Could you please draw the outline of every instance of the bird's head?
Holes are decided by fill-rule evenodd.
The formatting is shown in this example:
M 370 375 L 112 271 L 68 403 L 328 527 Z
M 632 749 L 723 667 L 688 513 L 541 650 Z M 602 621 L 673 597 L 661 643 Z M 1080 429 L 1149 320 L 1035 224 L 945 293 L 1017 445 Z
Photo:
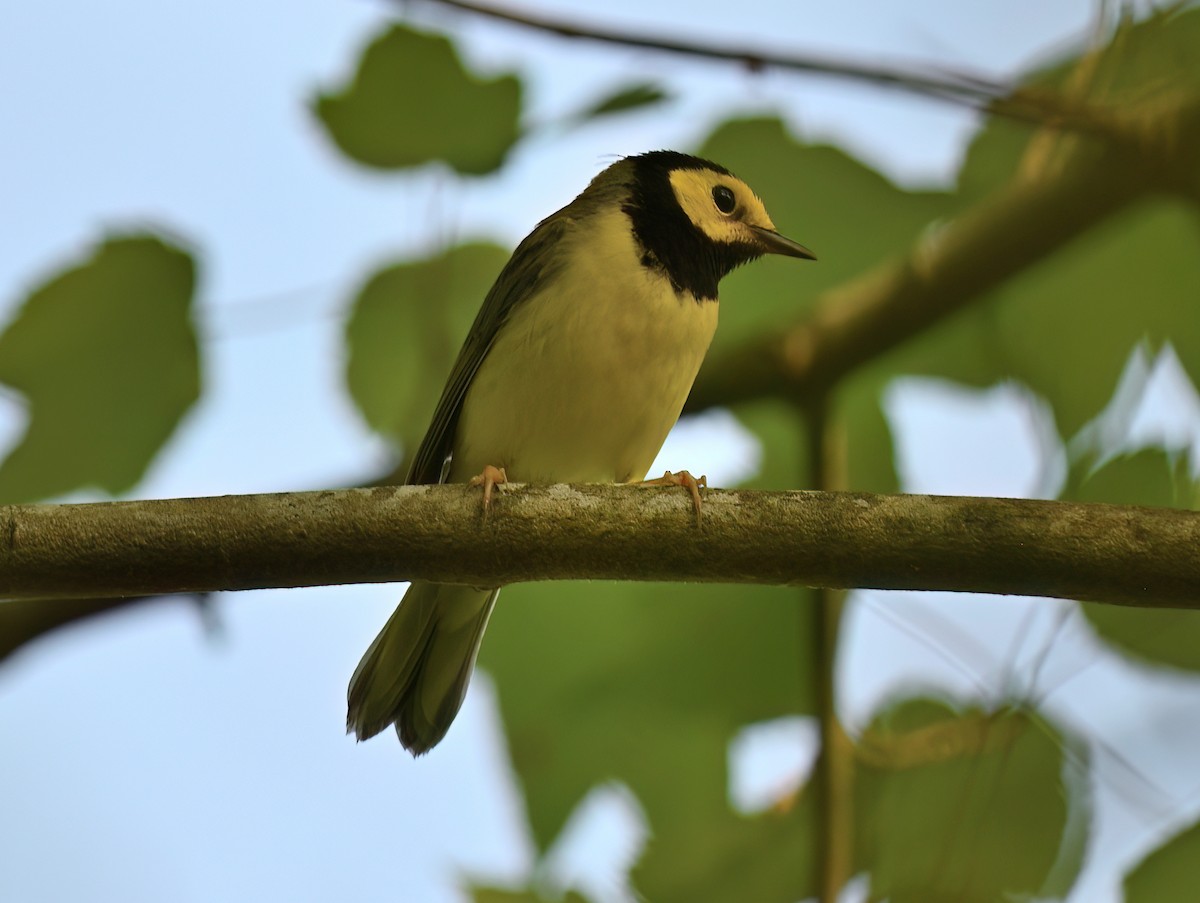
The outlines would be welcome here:
M 747 253 L 757 252 L 754 256 L 771 253 L 808 259 L 816 259 L 810 250 L 778 233 L 762 202 L 746 183 L 714 164 L 703 161 L 703 168 L 678 168 L 670 170 L 668 176 L 676 201 L 695 227 L 717 245 L 742 246 Z
M 621 161 L 631 167 L 633 176 L 629 197 L 623 206 L 630 218 L 636 239 L 644 250 L 643 264 L 660 268 L 679 291 L 689 291 L 700 300 L 716 298 L 717 282 L 734 267 L 769 253 L 814 260 L 816 256 L 804 246 L 778 233 L 762 202 L 746 183 L 716 163 L 673 151 L 654 151 Z

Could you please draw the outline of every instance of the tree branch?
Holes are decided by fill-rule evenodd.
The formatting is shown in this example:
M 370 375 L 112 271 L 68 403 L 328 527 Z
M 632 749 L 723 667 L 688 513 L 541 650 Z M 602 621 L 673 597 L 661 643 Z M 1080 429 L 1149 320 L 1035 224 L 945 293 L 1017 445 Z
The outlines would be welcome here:
M 527 486 L 504 486 L 486 523 L 481 518 L 479 493 L 460 484 L 91 504 L 0 507 L 0 596 L 11 598 L 82 598 L 426 579 L 483 586 L 552 579 L 623 579 L 969 591 L 1081 598 L 1137 606 L 1198 607 L 1200 597 L 1200 512 L 1024 500 L 811 492 L 711 491 L 705 500 L 703 525 L 696 526 L 687 497 L 678 491 L 613 485 Z
M 1105 110 L 1068 99 L 1059 93 L 1019 88 L 975 74 L 951 71 L 941 67 L 928 67 L 927 71 L 809 55 L 780 54 L 749 47 L 724 47 L 587 25 L 463 0 L 429 0 L 455 10 L 562 37 L 733 63 L 755 72 L 769 68 L 854 81 L 938 99 L 1022 121 L 1085 131 L 1108 131 L 1108 115 Z

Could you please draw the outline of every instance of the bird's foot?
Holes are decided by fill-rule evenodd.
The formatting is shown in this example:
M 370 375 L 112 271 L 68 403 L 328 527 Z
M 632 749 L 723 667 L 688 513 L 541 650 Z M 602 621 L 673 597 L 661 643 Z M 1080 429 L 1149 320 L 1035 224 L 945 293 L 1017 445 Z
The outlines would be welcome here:
M 494 491 L 494 486 L 506 483 L 508 479 L 504 468 L 498 468 L 491 465 L 485 465 L 481 473 L 471 478 L 467 484 L 471 487 L 483 486 L 483 514 L 485 522 L 489 513 Z
M 640 486 L 676 486 L 685 488 L 691 496 L 696 517 L 697 526 L 701 524 L 702 508 L 701 490 L 708 490 L 706 474 L 696 478 L 687 469 L 677 472 L 666 471 L 662 477 L 642 481 L 636 484 Z

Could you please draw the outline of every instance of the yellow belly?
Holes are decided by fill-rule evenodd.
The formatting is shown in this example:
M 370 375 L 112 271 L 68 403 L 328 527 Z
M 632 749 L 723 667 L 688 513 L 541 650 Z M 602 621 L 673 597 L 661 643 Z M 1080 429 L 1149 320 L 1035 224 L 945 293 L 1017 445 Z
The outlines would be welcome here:
M 588 248 L 572 257 L 576 264 L 518 307 L 503 326 L 466 395 L 455 438 L 451 481 L 464 481 L 488 464 L 505 467 L 510 480 L 526 482 L 623 482 L 643 478 L 681 410 L 716 328 L 718 304 L 677 296 L 666 281 L 641 265 L 624 214 L 618 211 L 594 221 Z

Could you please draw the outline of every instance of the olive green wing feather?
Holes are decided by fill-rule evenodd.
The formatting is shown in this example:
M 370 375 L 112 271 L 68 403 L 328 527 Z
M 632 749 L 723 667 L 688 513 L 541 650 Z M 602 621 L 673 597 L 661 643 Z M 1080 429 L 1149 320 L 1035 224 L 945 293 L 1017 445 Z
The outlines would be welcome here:
M 569 226 L 570 219 L 560 211 L 541 222 L 518 246 L 488 293 L 459 353 L 435 410 L 432 421 L 417 450 L 406 478 L 406 484 L 442 483 L 447 471 L 462 405 L 473 378 L 490 350 L 496 336 L 514 308 L 546 286 L 560 268 L 553 253 Z

